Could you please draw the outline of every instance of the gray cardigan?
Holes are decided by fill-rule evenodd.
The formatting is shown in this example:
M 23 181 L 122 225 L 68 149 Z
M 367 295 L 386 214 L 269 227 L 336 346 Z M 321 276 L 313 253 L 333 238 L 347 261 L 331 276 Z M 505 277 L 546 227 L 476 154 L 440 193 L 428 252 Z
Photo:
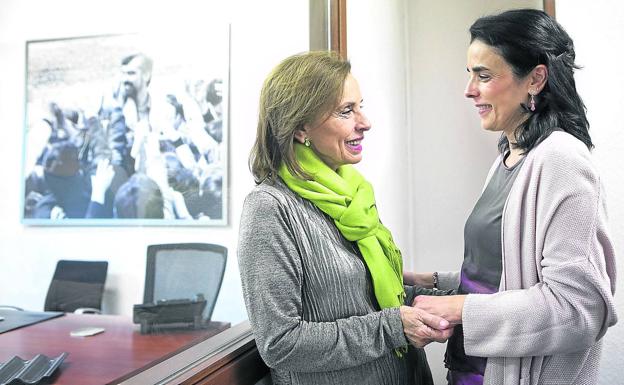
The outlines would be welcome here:
M 584 144 L 567 133 L 557 131 L 528 153 L 510 192 L 503 212 L 502 235 L 503 269 L 499 293 L 489 295 L 471 294 L 467 296 L 462 314 L 466 354 L 488 358 L 484 384 L 527 385 L 547 384 L 558 385 L 589 385 L 597 382 L 601 350 L 601 337 L 617 320 L 613 297 L 616 277 L 614 249 L 607 229 L 605 199 L 599 176 L 590 160 L 590 153 Z M 442 275 L 441 283 L 452 286 L 458 275 Z M 491 168 L 489 178 L 501 160 L 500 156 Z
M 374 299 L 370 277 L 356 246 L 341 235 L 332 220 L 310 202 L 301 198 L 278 180 L 274 185 L 264 183 L 256 187 L 246 198 L 240 225 L 238 255 L 243 291 L 249 318 L 260 354 L 272 371 L 274 384 L 413 384 L 413 357 L 398 358 L 393 349 L 407 345 L 398 308 L 386 309 L 378 311 Z M 413 298 L 413 292 L 408 295 L 408 302 Z

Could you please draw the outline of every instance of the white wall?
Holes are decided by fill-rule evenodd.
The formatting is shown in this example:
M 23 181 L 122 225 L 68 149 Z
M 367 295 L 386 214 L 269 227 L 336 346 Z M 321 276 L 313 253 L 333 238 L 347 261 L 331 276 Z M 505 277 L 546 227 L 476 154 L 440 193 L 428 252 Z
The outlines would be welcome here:
M 352 66 L 352 72 L 359 81 L 364 102 L 364 110 L 373 125 L 363 143 L 364 153 L 363 160 L 357 167 L 374 186 L 376 199 L 381 218 L 385 225 L 392 230 L 394 238 L 404 255 L 409 256 L 409 218 L 406 214 L 409 203 L 407 175 L 409 166 L 406 139 L 409 135 L 406 96 L 407 86 L 405 81 L 407 53 L 405 45 L 403 20 L 404 0 L 377 1 L 373 0 L 348 1 L 347 26 L 347 44 L 348 56 Z
M 255 134 L 259 91 L 263 80 L 273 66 L 288 55 L 308 49 L 308 0 L 274 0 L 266 1 L 242 0 L 197 2 L 188 0 L 169 2 L 111 0 L 104 2 L 62 0 L 58 1 L 5 0 L 0 3 L 0 71 L 3 75 L 0 87 L 0 126 L 3 134 L 0 143 L 0 179 L 2 183 L 0 199 L 0 304 L 12 304 L 33 310 L 41 310 L 47 290 L 57 259 L 104 259 L 110 262 L 104 302 L 104 312 L 131 315 L 133 304 L 142 302 L 147 244 L 155 243 L 180 242 L 208 242 L 221 244 L 229 248 L 229 257 L 223 287 L 213 315 L 214 319 L 236 323 L 246 318 L 242 297 L 236 255 L 238 224 L 244 197 L 254 184 L 247 166 L 247 159 Z M 193 37 L 198 49 L 209 49 L 209 36 L 202 34 L 204 27 L 215 22 L 231 22 L 231 46 L 229 174 L 229 225 L 225 227 L 124 227 L 28 227 L 20 224 L 20 166 L 24 112 L 25 40 L 169 29 L 173 31 L 191 25 L 197 26 L 198 33 Z
M 624 281 L 623 277 L 624 267 L 622 256 L 624 252 L 624 169 L 621 164 L 624 151 L 624 124 L 621 116 L 624 106 L 624 74 L 621 67 L 624 60 L 624 3 L 605 0 L 595 0 L 591 2 L 575 1 L 557 1 L 557 18 L 574 40 L 577 56 L 577 62 L 585 68 L 576 72 L 577 87 L 587 107 L 589 120 L 591 125 L 590 132 L 595 145 L 594 159 L 601 172 L 607 192 L 610 224 L 612 236 L 615 241 L 619 279 L 617 283 L 616 302 L 620 318 L 619 324 L 609 330 L 605 337 L 601 368 L 600 384 L 608 385 L 622 382 L 621 368 L 624 351 Z

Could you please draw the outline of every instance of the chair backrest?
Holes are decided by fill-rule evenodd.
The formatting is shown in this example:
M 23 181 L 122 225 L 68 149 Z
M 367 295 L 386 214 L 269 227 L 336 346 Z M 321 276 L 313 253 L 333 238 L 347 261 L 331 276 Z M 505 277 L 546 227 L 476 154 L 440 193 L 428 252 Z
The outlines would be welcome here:
M 59 260 L 46 296 L 44 307 L 44 311 L 55 311 L 72 312 L 79 308 L 88 308 L 101 309 L 102 298 L 107 274 L 108 262 L 102 261 Z
M 160 300 L 183 299 L 194 299 L 196 295 L 202 293 L 207 302 L 203 315 L 204 320 L 210 320 L 221 287 L 227 259 L 227 248 L 219 245 L 200 243 L 179 243 L 175 244 L 161 244 L 148 246 L 147 255 L 146 277 L 144 292 L 144 303 L 151 303 Z

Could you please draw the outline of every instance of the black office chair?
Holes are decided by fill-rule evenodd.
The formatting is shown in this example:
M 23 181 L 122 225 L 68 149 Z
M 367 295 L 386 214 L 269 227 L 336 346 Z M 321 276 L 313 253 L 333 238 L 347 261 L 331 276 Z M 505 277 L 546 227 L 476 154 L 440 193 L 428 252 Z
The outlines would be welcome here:
M 100 314 L 103 294 L 107 274 L 108 262 L 102 261 L 59 260 L 46 296 L 44 307 L 44 311 L 56 311 L 82 313 L 91 313 Z
M 227 258 L 227 248 L 219 245 L 200 243 L 179 243 L 177 244 L 160 244 L 148 246 L 145 287 L 144 292 L 144 304 L 155 303 L 161 300 L 194 299 L 200 293 L 207 302 L 202 314 L 203 322 L 210 321 L 221 286 L 225 270 Z

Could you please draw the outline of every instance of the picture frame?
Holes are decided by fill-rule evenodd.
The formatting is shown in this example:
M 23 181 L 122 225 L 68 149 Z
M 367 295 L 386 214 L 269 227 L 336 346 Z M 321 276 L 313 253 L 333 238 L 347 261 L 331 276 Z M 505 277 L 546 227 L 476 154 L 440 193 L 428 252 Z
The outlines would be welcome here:
M 182 226 L 227 225 L 228 211 L 228 177 L 229 25 L 204 31 L 208 44 L 197 44 L 197 39 L 183 31 L 146 34 L 115 34 L 26 41 L 26 90 L 22 172 L 22 191 L 21 220 L 26 225 L 61 226 Z

